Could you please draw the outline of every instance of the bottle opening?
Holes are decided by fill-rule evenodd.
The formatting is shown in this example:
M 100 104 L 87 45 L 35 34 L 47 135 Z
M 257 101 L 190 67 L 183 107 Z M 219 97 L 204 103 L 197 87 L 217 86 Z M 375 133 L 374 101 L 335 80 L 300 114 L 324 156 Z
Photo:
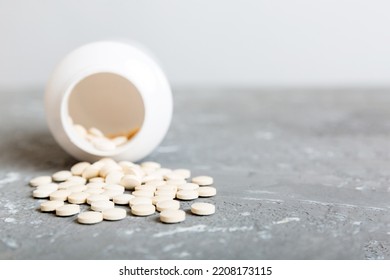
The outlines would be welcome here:
M 94 154 L 103 156 L 116 154 L 137 135 L 143 125 L 145 114 L 145 109 L 142 97 L 137 88 L 127 79 L 119 75 L 112 73 L 98 73 L 89 76 L 79 81 L 69 92 L 67 102 L 67 115 L 63 121 L 68 122 L 65 126 L 73 142 L 81 148 Z

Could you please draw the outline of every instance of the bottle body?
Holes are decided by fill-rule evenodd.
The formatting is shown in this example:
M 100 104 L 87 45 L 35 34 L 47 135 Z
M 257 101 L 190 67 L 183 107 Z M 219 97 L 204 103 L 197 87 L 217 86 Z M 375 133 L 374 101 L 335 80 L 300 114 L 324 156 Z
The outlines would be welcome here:
M 79 160 L 93 161 L 103 157 L 110 157 L 120 160 L 138 161 L 146 156 L 156 148 L 163 139 L 168 130 L 171 121 L 173 106 L 172 94 L 168 80 L 157 63 L 142 50 L 126 42 L 114 41 L 103 41 L 84 45 L 70 53 L 61 61 L 54 71 L 47 85 L 45 96 L 46 117 L 50 129 L 54 137 L 62 148 Z

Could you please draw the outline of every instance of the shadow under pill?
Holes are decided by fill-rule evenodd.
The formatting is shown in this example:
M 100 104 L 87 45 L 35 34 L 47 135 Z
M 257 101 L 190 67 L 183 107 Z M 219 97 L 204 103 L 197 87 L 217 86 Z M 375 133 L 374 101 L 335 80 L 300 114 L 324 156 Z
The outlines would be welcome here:
M 183 210 L 186 214 L 187 215 L 195 216 L 191 211 L 190 209 L 186 209 L 184 210 L 183 208 Z

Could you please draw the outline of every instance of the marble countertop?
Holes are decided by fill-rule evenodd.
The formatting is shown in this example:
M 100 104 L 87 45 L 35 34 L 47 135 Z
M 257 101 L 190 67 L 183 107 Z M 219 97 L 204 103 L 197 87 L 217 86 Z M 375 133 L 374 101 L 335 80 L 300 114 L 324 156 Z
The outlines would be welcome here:
M 171 225 L 160 224 L 156 215 L 145 218 L 130 216 L 120 222 L 105 222 L 91 226 L 79 225 L 74 218 L 59 218 L 52 214 L 43 214 L 38 209 L 40 201 L 32 198 L 28 181 L 34 176 L 51 173 L 69 167 L 76 162 L 56 144 L 46 125 L 43 107 L 43 95 L 40 90 L 0 90 L 0 259 L 390 259 L 390 90 L 313 90 L 178 89 L 174 91 L 175 109 L 172 125 L 165 140 L 146 160 L 155 160 L 171 168 L 187 167 L 195 174 L 207 174 L 214 177 L 218 196 L 205 200 L 216 204 L 217 210 L 214 216 L 198 217 L 188 214 L 185 222 Z M 183 203 L 183 209 L 188 210 L 190 203 Z

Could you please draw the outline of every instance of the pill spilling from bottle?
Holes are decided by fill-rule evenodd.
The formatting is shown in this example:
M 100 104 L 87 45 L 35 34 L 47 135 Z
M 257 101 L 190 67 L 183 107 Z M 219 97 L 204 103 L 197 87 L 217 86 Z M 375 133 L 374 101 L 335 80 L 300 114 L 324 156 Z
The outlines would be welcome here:
M 88 144 L 99 150 L 104 151 L 112 151 L 119 147 L 124 145 L 136 135 L 140 128 L 135 128 L 131 130 L 122 133 L 107 135 L 97 128 L 93 127 L 88 129 L 80 124 L 74 124 L 74 123 L 71 117 L 68 117 L 68 121 L 73 128 L 77 135 L 82 139 Z
M 104 158 L 93 163 L 84 162 L 77 163 L 68 170 L 61 170 L 49 176 L 39 176 L 30 180 L 30 186 L 34 188 L 32 196 L 38 199 L 49 199 L 41 203 L 40 210 L 45 213 L 54 212 L 58 217 L 76 216 L 79 224 L 97 224 L 104 220 L 111 221 L 117 221 L 125 219 L 129 211 L 130 215 L 143 217 L 159 214 L 160 221 L 167 224 L 178 223 L 185 221 L 187 209 L 182 209 L 182 201 L 190 201 L 190 212 L 195 216 L 203 216 L 215 214 L 215 206 L 204 201 L 192 203 L 200 198 L 208 198 L 216 195 L 217 191 L 212 185 L 214 181 L 212 177 L 203 175 L 191 178 L 191 171 L 187 169 L 174 169 L 165 168 L 156 162 L 145 162 L 138 164 L 128 161 L 117 162 L 109 158 Z M 82 211 L 81 204 L 89 205 L 88 210 Z M 93 129 L 89 129 L 89 134 L 97 134 Z M 96 137 L 105 137 L 103 134 Z M 130 211 L 125 209 L 129 207 Z

